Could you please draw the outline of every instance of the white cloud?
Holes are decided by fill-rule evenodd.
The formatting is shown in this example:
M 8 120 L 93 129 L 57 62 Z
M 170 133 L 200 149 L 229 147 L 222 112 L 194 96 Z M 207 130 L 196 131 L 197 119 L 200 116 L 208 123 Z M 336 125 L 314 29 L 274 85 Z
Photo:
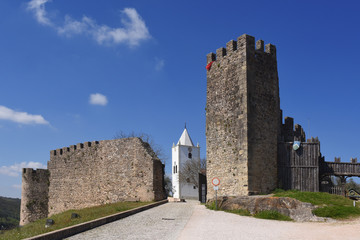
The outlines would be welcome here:
M 139 42 L 150 38 L 150 35 L 145 23 L 141 17 L 134 8 L 126 8 L 121 11 L 121 22 L 124 27 L 114 28 L 104 25 L 100 25 L 94 20 L 89 17 L 85 16 L 80 20 L 76 20 L 67 15 L 65 17 L 64 24 L 61 26 L 55 26 L 50 19 L 46 17 L 47 14 L 45 8 L 45 4 L 50 0 L 33 0 L 28 3 L 28 9 L 34 13 L 37 20 L 40 24 L 51 26 L 56 29 L 59 35 L 63 35 L 69 37 L 76 35 L 84 34 L 92 37 L 98 44 L 103 45 L 127 44 L 132 47 L 139 45 Z
M 99 105 L 103 106 L 107 105 L 108 101 L 106 96 L 99 93 L 94 93 L 96 94 L 91 94 L 89 99 L 89 103 L 95 105 Z
M 44 119 L 41 115 L 34 115 L 24 112 L 18 112 L 4 106 L 1 106 L 0 104 L 0 119 L 13 121 L 14 122 L 25 124 L 49 124 L 49 122 Z
M 165 61 L 163 59 L 155 58 L 155 70 L 159 71 L 162 70 L 165 64 Z
M 32 168 L 39 169 L 37 168 L 45 169 L 48 167 L 39 162 L 35 162 L 29 161 L 31 162 L 21 162 L 20 164 L 16 164 L 9 166 L 4 166 L 0 167 L 0 174 L 6 175 L 9 176 L 16 177 L 20 176 L 21 172 L 22 172 L 22 168 Z
M 49 18 L 46 17 L 47 13 L 45 8 L 45 4 L 52 0 L 31 0 L 28 4 L 27 9 L 33 12 L 37 20 L 40 24 L 51 26 L 53 25 Z

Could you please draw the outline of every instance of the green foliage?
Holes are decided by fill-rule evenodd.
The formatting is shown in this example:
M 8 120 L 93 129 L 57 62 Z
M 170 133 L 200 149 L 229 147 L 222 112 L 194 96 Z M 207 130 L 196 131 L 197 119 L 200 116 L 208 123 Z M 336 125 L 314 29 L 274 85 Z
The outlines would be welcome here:
M 287 221 L 292 221 L 292 219 L 287 216 L 281 214 L 275 211 L 263 211 L 257 214 L 253 215 L 251 215 L 251 214 L 248 210 L 244 209 L 226 210 L 217 208 L 217 210 L 226 211 L 224 212 L 232 213 L 243 216 L 253 216 L 259 218 L 269 219 Z M 207 208 L 211 210 L 215 210 L 215 203 L 213 200 L 212 202 L 208 203 L 205 205 Z
M 20 199 L 12 198 L 0 197 L 0 229 L 10 229 L 18 226 L 19 225 L 20 215 L 20 204 L 21 200 Z
M 295 190 L 290 190 L 288 191 L 282 191 L 278 192 L 273 196 L 278 197 L 289 197 L 294 198 L 300 201 L 310 203 L 320 207 L 312 211 L 314 214 L 320 217 L 328 217 L 338 219 L 344 219 L 352 217 L 360 217 L 360 209 L 358 206 L 354 207 L 353 205 L 353 201 L 349 199 L 342 196 L 321 192 L 303 192 Z
M 248 210 L 242 209 L 238 209 L 234 210 L 225 210 L 225 212 L 233 213 L 238 215 L 245 216 L 252 216 L 251 214 Z
M 352 201 L 342 196 L 327 193 L 321 192 L 303 192 L 296 190 L 288 190 L 290 191 L 285 191 L 276 193 L 274 196 L 277 197 L 287 197 L 294 198 L 300 201 L 310 203 L 314 205 L 329 205 L 346 206 L 350 206 L 352 205 Z
M 272 193 L 274 194 L 278 193 L 282 193 L 286 191 L 285 190 L 280 188 L 276 188 Z
M 345 219 L 351 217 L 359 217 L 360 215 L 360 208 L 351 206 L 328 206 L 320 208 L 313 210 L 313 212 L 314 214 L 320 217 L 328 217 L 338 219 Z
M 358 192 L 360 193 L 360 184 L 358 184 L 355 182 L 354 181 L 351 177 L 350 180 L 346 183 L 345 188 L 348 192 L 351 189 L 353 189 Z
M 216 206 L 215 201 L 211 201 L 213 202 L 208 203 L 205 205 L 208 209 L 213 210 L 219 210 L 219 208 L 216 209 Z
M 19 239 L 27 238 L 48 232 L 60 229 L 89 221 L 103 217 L 113 214 L 149 204 L 149 202 L 120 202 L 116 203 L 76 210 L 68 210 L 68 211 L 50 216 L 50 218 L 54 220 L 55 224 L 45 229 L 45 224 L 46 218 L 37 221 L 26 225 L 22 227 L 18 227 L 14 229 L 7 231 L 0 235 L 0 239 L 12 240 Z M 75 218 L 71 219 L 71 214 L 75 212 L 80 215 L 80 218 Z
M 255 218 L 266 219 L 274 220 L 287 221 L 292 221 L 292 219 L 291 218 L 276 211 L 272 210 L 265 210 L 255 214 L 254 216 Z

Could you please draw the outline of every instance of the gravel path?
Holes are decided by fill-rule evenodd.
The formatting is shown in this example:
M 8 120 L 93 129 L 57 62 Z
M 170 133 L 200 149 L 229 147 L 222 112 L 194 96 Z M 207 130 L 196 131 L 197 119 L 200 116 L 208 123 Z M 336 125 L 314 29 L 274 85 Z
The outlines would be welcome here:
M 100 227 L 74 236 L 68 239 L 159 239 L 198 240 L 203 239 L 210 240 L 215 239 L 268 240 L 301 240 L 305 239 L 318 240 L 360 240 L 360 220 L 328 223 L 310 222 L 303 223 L 278 221 L 258 219 L 251 217 L 245 217 L 221 211 L 213 211 L 206 209 L 204 205 L 200 205 L 198 201 L 189 201 L 185 203 L 168 203 L 134 215 L 126 218 Z
M 360 240 L 360 220 L 327 223 L 321 222 L 307 222 L 303 223 L 297 222 L 289 222 L 269 220 L 258 219 L 251 217 L 246 217 L 220 211 L 212 211 L 207 209 L 202 205 L 197 205 L 191 218 L 180 235 L 179 240 L 188 240 L 207 239 L 205 240 L 220 239 L 263 240 L 320 240 Z
M 105 239 L 109 240 L 114 239 L 160 239 L 177 239 L 183 229 L 190 218 L 196 205 L 200 205 L 198 201 L 187 201 L 186 203 L 182 202 L 174 203 L 167 203 L 114 222 L 102 226 L 68 238 L 72 240 Z

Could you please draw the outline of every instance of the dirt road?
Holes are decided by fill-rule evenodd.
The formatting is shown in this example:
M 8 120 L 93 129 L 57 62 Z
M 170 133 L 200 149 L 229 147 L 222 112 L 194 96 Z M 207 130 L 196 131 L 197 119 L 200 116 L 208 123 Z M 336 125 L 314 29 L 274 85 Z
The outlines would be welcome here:
M 252 217 L 246 217 L 220 211 L 214 211 L 206 209 L 204 205 L 200 205 L 197 201 L 189 201 L 185 203 L 168 203 L 117 221 L 74 236 L 68 239 L 162 239 L 197 240 L 204 239 L 209 240 L 230 239 L 253 240 L 283 240 L 306 240 L 360 240 L 360 220 L 352 221 L 327 223 L 309 222 L 303 223 L 256 219 Z
M 327 223 L 309 222 L 302 223 L 267 220 L 258 219 L 251 217 L 246 217 L 220 211 L 212 211 L 207 209 L 202 205 L 196 205 L 193 214 L 180 235 L 179 240 L 205 239 L 209 240 L 214 239 L 228 239 L 255 240 L 259 239 L 264 240 L 280 239 L 293 240 L 297 239 L 326 240 L 360 240 L 360 220 L 352 221 Z

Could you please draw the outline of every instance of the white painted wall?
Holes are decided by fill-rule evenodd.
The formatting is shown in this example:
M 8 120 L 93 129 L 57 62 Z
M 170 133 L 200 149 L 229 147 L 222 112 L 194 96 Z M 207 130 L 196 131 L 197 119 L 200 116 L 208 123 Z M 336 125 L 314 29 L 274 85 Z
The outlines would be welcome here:
M 179 183 L 179 177 L 181 174 L 181 170 L 186 161 L 190 160 L 189 157 L 189 153 L 193 154 L 192 155 L 192 159 L 196 161 L 200 164 L 200 147 L 196 146 L 181 145 L 179 140 L 177 145 L 172 147 L 172 181 L 174 193 L 174 198 L 193 199 L 198 199 L 199 194 L 198 193 L 199 189 L 192 184 L 186 183 Z

